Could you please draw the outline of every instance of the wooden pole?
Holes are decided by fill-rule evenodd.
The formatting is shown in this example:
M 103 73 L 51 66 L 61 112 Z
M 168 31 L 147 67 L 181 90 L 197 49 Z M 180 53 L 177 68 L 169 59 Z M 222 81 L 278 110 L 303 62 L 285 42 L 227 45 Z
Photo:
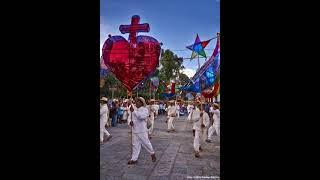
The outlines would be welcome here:
M 132 146 L 133 138 L 133 128 L 130 124 L 131 134 L 131 139 L 130 137 L 131 142 L 130 140 L 131 148 L 131 158 L 133 154 L 133 144 Z M 130 115 L 131 123 L 132 121 L 132 112 L 130 110 L 131 105 L 132 107 L 132 100 L 131 102 L 132 96 L 132 90 L 130 93 L 131 97 L 130 95 L 130 101 L 129 99 L 130 103 L 130 107 L 129 106 Z

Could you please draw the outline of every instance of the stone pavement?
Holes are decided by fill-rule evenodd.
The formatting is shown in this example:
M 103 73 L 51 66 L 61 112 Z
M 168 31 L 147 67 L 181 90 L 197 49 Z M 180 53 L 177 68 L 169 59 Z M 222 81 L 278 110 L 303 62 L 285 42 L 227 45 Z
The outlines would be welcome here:
M 192 128 L 192 124 L 187 121 L 186 116 L 181 116 L 174 121 L 174 126 L 177 132 L 166 132 L 167 126 L 165 122 L 165 115 L 160 115 L 155 121 L 155 125 L 153 135 L 151 141 L 157 158 L 157 162 L 152 162 L 150 155 L 142 146 L 141 148 L 138 163 L 134 165 L 127 165 L 128 160 L 131 158 L 131 145 L 130 147 L 131 135 L 129 132 L 129 126 L 126 124 L 120 124 L 116 127 L 107 128 L 108 130 L 113 137 L 107 142 L 100 146 L 100 180 L 126 179 L 139 180 L 160 180 L 191 179 L 202 179 L 210 177 L 210 179 L 219 179 L 220 175 L 220 141 L 216 135 L 213 136 L 213 143 L 200 142 L 204 152 L 200 152 L 200 158 L 194 158 Z

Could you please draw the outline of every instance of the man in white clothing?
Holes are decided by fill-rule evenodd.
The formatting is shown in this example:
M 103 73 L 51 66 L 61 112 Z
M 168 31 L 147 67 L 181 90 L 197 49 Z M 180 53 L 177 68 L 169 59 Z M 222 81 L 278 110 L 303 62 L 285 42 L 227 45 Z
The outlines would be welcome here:
M 199 158 L 200 156 L 199 151 L 203 151 L 202 150 L 200 143 L 202 139 L 205 139 L 206 133 L 205 128 L 209 126 L 210 123 L 208 114 L 205 112 L 203 108 L 201 108 L 201 104 L 199 102 L 197 106 L 191 113 L 191 120 L 195 121 L 194 122 L 195 133 L 194 138 L 194 145 L 195 157 Z
M 176 106 L 174 105 L 174 101 L 169 101 L 170 105 L 168 106 L 167 113 L 168 123 L 167 121 L 168 125 L 168 129 L 167 132 L 174 131 L 175 131 L 173 124 L 173 122 L 176 116 Z
M 148 106 L 147 107 L 148 111 L 149 109 L 149 115 L 148 119 L 149 118 L 151 123 L 151 127 L 148 130 L 149 139 L 151 139 L 151 135 L 153 131 L 154 123 L 156 108 L 154 104 L 154 101 L 156 100 L 152 99 L 148 102 L 150 102 Z
M 107 106 L 108 99 L 104 97 L 102 99 L 101 97 L 100 104 L 100 141 L 101 145 L 106 139 L 106 141 L 110 139 L 112 137 L 108 131 L 106 130 L 105 126 L 109 117 L 109 113 L 108 104 Z M 105 140 L 104 138 L 105 133 L 107 136 L 107 137 Z
M 188 121 L 190 122 L 194 121 L 192 120 L 192 116 L 193 114 L 192 113 L 196 108 L 195 109 L 197 102 L 192 103 L 194 104 L 190 103 L 189 102 L 188 113 Z M 193 136 L 195 136 L 195 125 L 193 122 L 193 127 L 192 132 L 193 130 Z
M 176 105 L 176 110 L 177 118 L 180 118 L 180 103 L 177 103 L 176 101 L 175 107 Z
M 131 119 L 131 114 L 130 107 L 133 107 L 135 111 L 137 109 L 135 105 L 133 100 L 131 99 L 129 100 L 128 101 L 128 106 L 129 110 L 128 113 L 128 118 L 127 122 L 130 127 L 130 123 L 132 118 Z
M 135 110 L 131 105 L 130 110 L 132 117 L 132 121 L 130 121 L 130 126 L 132 126 L 132 147 L 133 145 L 132 157 L 128 162 L 128 164 L 135 164 L 137 161 L 140 152 L 141 146 L 141 145 L 151 154 L 152 160 L 154 163 L 156 161 L 156 157 L 151 143 L 149 139 L 148 140 L 147 128 L 147 124 L 146 122 L 149 115 L 149 110 L 145 107 L 146 105 L 144 98 L 140 97 L 139 96 L 136 100 L 136 105 L 137 109 Z
M 187 107 L 187 108 L 188 116 L 194 108 L 193 104 L 191 103 L 189 103 Z
M 215 114 L 213 116 L 214 122 L 210 128 L 209 127 L 208 134 L 208 140 L 207 138 L 206 142 L 211 143 L 212 139 L 212 135 L 213 135 L 215 131 L 217 135 L 220 136 L 220 113 L 219 106 L 216 102 L 215 104 L 214 102 L 212 112 L 213 113 Z
M 159 104 L 158 102 L 155 102 L 155 106 L 154 104 L 156 110 L 155 111 L 155 120 L 157 118 L 159 113 L 159 107 L 160 109 Z

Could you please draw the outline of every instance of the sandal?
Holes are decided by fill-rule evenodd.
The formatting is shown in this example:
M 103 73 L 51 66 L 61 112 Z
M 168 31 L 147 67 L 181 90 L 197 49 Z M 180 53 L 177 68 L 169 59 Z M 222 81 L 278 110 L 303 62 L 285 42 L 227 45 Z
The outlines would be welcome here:
M 195 156 L 196 158 L 200 158 L 200 156 L 199 152 L 195 152 Z
M 129 165 L 134 164 L 138 163 L 136 162 L 138 161 L 129 160 L 128 163 Z
M 152 159 L 152 162 L 156 162 L 156 158 L 155 154 L 153 154 L 151 155 Z

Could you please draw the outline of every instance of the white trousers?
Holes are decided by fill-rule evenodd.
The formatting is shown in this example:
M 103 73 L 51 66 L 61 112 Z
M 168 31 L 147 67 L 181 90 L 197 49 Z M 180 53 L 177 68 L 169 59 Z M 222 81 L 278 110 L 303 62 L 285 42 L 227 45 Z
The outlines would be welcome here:
M 107 113 L 106 116 L 107 117 L 103 120 L 105 120 L 104 125 L 107 125 L 108 127 L 111 126 L 111 122 L 109 121 L 110 117 L 109 119 L 109 113 Z
M 200 142 L 200 130 L 195 130 L 194 145 L 193 143 L 194 147 L 194 150 L 197 152 L 199 152 Z
M 216 125 L 214 124 L 209 128 L 208 135 L 208 139 L 211 140 L 212 140 L 213 133 L 216 131 L 217 135 L 220 136 L 220 125 Z
M 151 135 L 153 131 L 154 125 L 154 118 L 151 118 L 151 126 L 148 130 L 148 134 Z
M 195 130 L 194 145 L 194 150 L 199 152 L 199 149 L 201 141 L 204 141 L 207 135 L 207 128 L 203 128 L 203 130 L 199 130 L 197 129 Z
M 168 122 L 168 130 L 170 130 L 174 129 L 173 123 L 174 119 L 174 117 L 169 117 Z
M 181 117 L 180 116 L 180 112 L 178 111 L 175 113 L 177 114 L 177 118 Z
M 105 135 L 110 136 L 110 134 L 104 127 L 100 127 L 100 141 L 103 142 L 104 138 L 104 134 L 107 134 Z
M 154 154 L 154 151 L 151 143 L 149 139 L 148 140 L 148 136 L 147 132 L 143 133 L 132 133 L 132 145 L 133 147 L 132 156 L 131 160 L 136 161 L 138 159 L 141 148 L 141 145 L 149 152 L 147 153 Z

